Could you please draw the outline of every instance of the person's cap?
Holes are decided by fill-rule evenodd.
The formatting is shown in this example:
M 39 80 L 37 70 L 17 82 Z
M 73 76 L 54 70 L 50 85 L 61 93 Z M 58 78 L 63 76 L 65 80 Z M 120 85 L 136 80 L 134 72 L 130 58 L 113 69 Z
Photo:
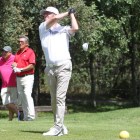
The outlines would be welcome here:
M 9 46 L 5 46 L 3 49 L 4 51 L 11 52 L 12 50 L 13 49 Z
M 44 13 L 47 11 L 55 14 L 59 14 L 59 12 L 57 8 L 53 7 L 49 6 L 51 7 L 47 7 L 46 9 L 43 9 L 39 12 L 41 13 L 39 14 L 44 16 Z

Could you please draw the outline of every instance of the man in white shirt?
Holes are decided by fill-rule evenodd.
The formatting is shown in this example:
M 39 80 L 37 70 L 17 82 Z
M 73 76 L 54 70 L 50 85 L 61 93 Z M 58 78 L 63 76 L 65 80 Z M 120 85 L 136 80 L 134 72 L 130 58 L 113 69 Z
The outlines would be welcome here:
M 78 25 L 75 16 L 74 17 L 75 10 L 76 9 L 72 8 L 67 12 L 63 13 L 59 13 L 58 9 L 55 8 L 50 6 L 45 9 L 40 10 L 40 14 L 44 16 L 44 22 L 40 24 L 39 29 L 40 38 L 41 42 L 42 48 L 43 49 L 46 61 L 46 66 L 45 70 L 47 81 L 47 83 L 50 89 L 51 99 L 51 104 L 54 117 L 54 121 L 55 123 L 53 127 L 52 128 L 51 127 L 49 132 L 43 133 L 44 136 L 48 135 L 55 136 L 59 136 L 64 134 L 68 134 L 68 130 L 67 129 L 63 124 L 65 108 L 65 104 L 66 94 L 71 76 L 72 70 L 72 66 L 71 59 L 69 51 L 69 40 L 68 36 L 74 36 L 74 32 L 78 31 Z M 71 26 L 61 26 L 58 22 L 69 15 L 71 19 Z

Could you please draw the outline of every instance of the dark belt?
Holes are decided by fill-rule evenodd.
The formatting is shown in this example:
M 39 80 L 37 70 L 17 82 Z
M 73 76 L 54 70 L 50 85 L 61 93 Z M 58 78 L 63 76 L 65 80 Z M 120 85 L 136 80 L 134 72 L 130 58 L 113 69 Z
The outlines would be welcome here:
M 20 75 L 22 76 L 16 76 L 19 77 L 24 77 L 29 75 L 33 75 L 33 73 L 29 73 L 31 74 Z

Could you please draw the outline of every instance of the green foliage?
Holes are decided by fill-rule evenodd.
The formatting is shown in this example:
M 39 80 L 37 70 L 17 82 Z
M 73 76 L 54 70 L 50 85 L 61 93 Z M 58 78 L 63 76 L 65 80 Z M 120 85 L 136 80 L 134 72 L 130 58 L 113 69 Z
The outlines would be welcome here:
M 139 13 L 140 13 L 138 1 L 134 1 L 124 0 L 125 1 L 119 0 L 115 0 L 117 1 L 111 0 L 106 0 L 98 1 L 98 0 L 94 2 L 97 5 L 98 13 L 101 16 L 98 16 L 98 20 L 100 24 L 100 28 L 96 29 L 97 35 L 95 40 L 97 39 L 96 43 L 94 40 L 97 50 L 91 49 L 89 50 L 95 55 L 95 59 L 94 63 L 95 67 L 96 87 L 97 85 L 96 90 L 102 93 L 109 93 L 114 90 L 120 90 L 119 94 L 121 95 L 121 91 L 122 92 L 127 95 L 125 97 L 132 96 L 131 90 L 132 88 L 131 84 L 132 77 L 134 82 L 135 78 L 130 76 L 137 72 L 136 81 L 137 84 L 139 82 L 138 78 L 139 72 L 138 66 L 139 68 L 139 32 L 140 28 L 139 23 L 140 25 L 139 18 Z M 136 68 L 136 71 L 132 70 Z M 129 92 L 127 90 L 128 88 Z
M 89 69 L 84 68 L 80 68 L 78 65 L 77 69 L 72 70 L 74 71 L 71 78 L 69 87 L 68 94 L 71 94 L 73 95 L 80 94 L 78 95 L 83 94 L 89 94 L 91 86 L 90 75 Z
M 0 21 L 2 21 L 0 25 L 0 32 L 1 30 L 0 38 L 1 36 L 0 48 L 4 48 L 2 47 L 7 45 L 11 46 L 13 48 L 13 52 L 16 52 L 18 47 L 17 43 L 17 39 L 19 35 L 23 34 L 26 35 L 27 33 L 27 29 L 32 27 L 31 26 L 30 21 L 28 21 L 23 17 L 20 15 L 21 11 L 20 6 L 20 0 L 12 0 L 8 1 L 2 1 L 0 5 L 1 10 L 0 13 Z
M 9 113 L 6 111 L 0 111 L 0 118 L 3 118 L 8 117 Z

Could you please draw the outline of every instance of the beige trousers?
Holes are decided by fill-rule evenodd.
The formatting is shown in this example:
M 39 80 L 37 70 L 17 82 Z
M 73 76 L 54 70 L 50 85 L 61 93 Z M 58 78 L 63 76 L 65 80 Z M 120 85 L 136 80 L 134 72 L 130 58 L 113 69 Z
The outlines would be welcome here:
M 24 114 L 24 119 L 25 121 L 29 119 L 29 118 L 34 119 L 35 119 L 34 103 L 33 100 L 32 95 L 31 97 L 32 91 L 34 80 L 34 75 L 27 75 L 29 76 L 22 77 L 18 77 L 16 78 L 17 82 L 17 89 L 19 94 L 21 98 L 22 106 Z
M 45 68 L 45 72 L 47 80 L 47 83 L 50 89 L 51 99 L 51 104 L 54 117 L 55 125 L 54 125 L 57 129 L 61 130 L 63 125 L 64 116 L 65 110 L 65 103 L 66 95 L 69 83 L 69 81 L 71 77 L 72 69 L 72 64 L 70 59 L 69 61 L 59 66 L 49 67 L 49 66 Z

